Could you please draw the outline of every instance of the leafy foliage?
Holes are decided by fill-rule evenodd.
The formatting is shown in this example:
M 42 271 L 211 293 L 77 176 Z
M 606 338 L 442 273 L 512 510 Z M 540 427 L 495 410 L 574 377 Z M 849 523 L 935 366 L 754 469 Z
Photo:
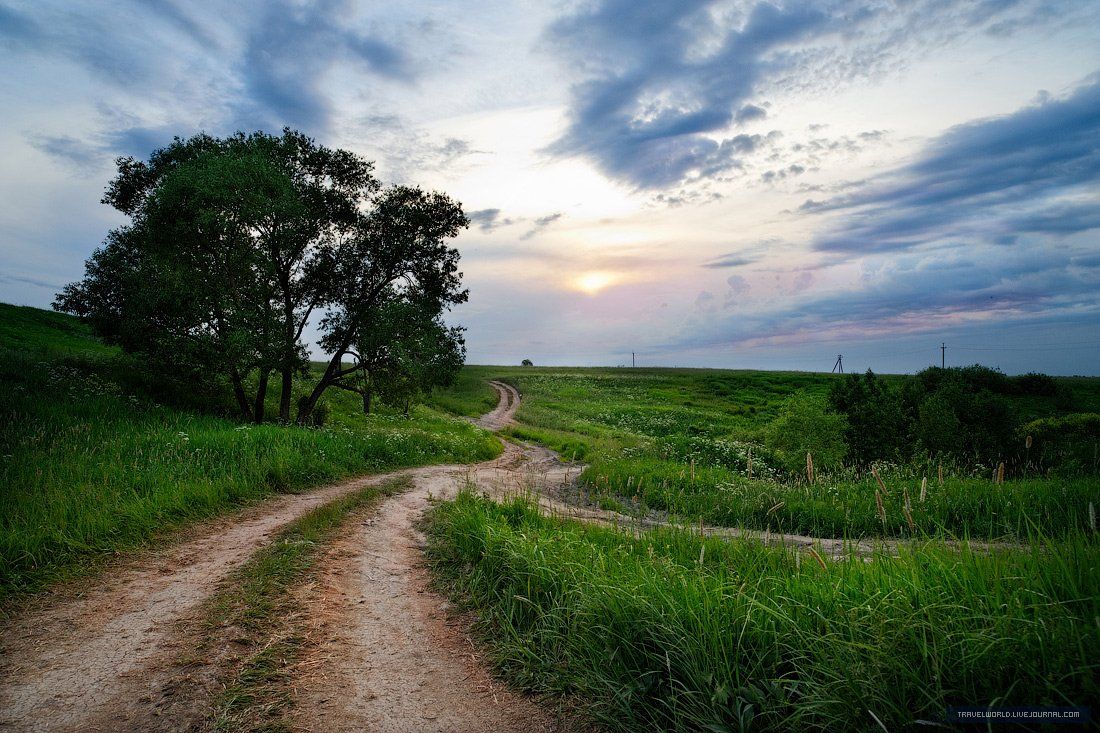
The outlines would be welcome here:
M 777 418 L 770 423 L 766 432 L 766 445 L 780 457 L 784 467 L 790 472 L 796 474 L 805 467 L 807 454 L 811 454 L 817 466 L 828 468 L 840 467 L 846 455 L 845 433 L 848 426 L 844 415 L 827 410 L 824 400 L 800 394 L 791 397 L 784 403 Z
M 131 218 L 129 223 L 112 231 L 88 261 L 85 278 L 64 288 L 54 307 L 82 316 L 102 338 L 146 359 L 152 371 L 194 384 L 222 380 L 230 383 L 240 413 L 262 423 L 270 375 L 280 376 L 279 418 L 289 421 L 294 377 L 309 375 L 308 353 L 300 338 L 312 314 L 322 311 L 323 344 L 333 352 L 332 362 L 300 405 L 298 421 L 308 425 L 324 391 L 351 372 L 342 372 L 342 362 L 379 310 L 392 301 L 417 305 L 431 319 L 466 298 L 457 269 L 458 252 L 444 243 L 468 223 L 460 206 L 444 195 L 401 186 L 380 191 L 370 163 L 349 152 L 322 147 L 300 133 L 286 128 L 281 136 L 239 133 L 223 139 L 201 134 L 153 152 L 148 162 L 123 158 L 103 200 Z M 454 334 L 437 330 L 443 348 Z

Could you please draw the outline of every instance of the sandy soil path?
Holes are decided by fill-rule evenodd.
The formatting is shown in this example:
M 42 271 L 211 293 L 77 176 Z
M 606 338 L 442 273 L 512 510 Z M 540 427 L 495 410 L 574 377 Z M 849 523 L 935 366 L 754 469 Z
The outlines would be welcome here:
M 452 496 L 475 473 L 507 470 L 525 460 L 520 448 L 510 444 L 498 460 L 469 471 L 443 468 L 416 472 L 413 489 L 387 500 L 371 519 L 352 528 L 326 552 L 321 579 L 304 600 L 313 626 L 307 634 L 309 653 L 296 669 L 294 728 L 304 731 L 395 733 L 471 733 L 483 731 L 529 733 L 560 730 L 557 716 L 493 680 L 468 634 L 468 621 L 450 614 L 446 600 L 429 589 L 429 579 L 421 551 L 423 538 L 414 525 L 432 498 Z
M 424 487 L 468 467 L 452 466 L 410 469 L 338 483 L 306 494 L 279 496 L 236 516 L 214 521 L 190 533 L 190 538 L 161 552 L 148 552 L 122 562 L 88 582 L 37 599 L 0 625 L 0 731 L 107 731 L 147 729 L 156 707 L 163 703 L 161 686 L 171 677 L 170 668 L 185 650 L 186 640 L 179 638 L 179 626 L 235 570 L 282 527 L 324 503 L 396 475 L 412 474 Z M 518 405 L 518 393 L 501 384 L 501 405 L 482 420 L 491 427 L 508 423 Z M 186 729 L 187 721 L 165 721 L 160 729 Z
M 488 382 L 498 392 L 498 406 L 492 411 L 473 422 L 488 430 L 499 430 L 514 422 L 514 418 L 520 403 L 520 395 L 514 387 L 503 382 L 495 381 Z

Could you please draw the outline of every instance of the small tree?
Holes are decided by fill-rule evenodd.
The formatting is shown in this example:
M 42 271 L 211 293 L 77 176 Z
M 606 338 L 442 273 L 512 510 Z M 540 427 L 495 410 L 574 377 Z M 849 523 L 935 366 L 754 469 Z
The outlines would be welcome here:
M 528 359 L 523 359 L 521 363 L 521 366 L 527 367 L 531 367 L 534 365 L 533 364 L 532 360 Z
M 446 243 L 469 224 L 459 204 L 440 192 L 427 193 L 418 188 L 395 185 L 374 198 L 372 210 L 360 221 L 354 235 L 327 248 L 315 264 L 329 310 L 320 325 L 323 333 L 321 345 L 332 355 L 321 377 L 299 410 L 298 422 L 308 421 L 310 412 L 325 390 L 340 383 L 361 368 L 356 364 L 343 368 L 343 356 L 351 354 L 367 332 L 383 320 L 381 312 L 396 301 L 414 303 L 425 312 L 436 316 L 468 298 L 468 291 L 461 288 L 461 273 L 457 271 L 459 252 Z
M 868 369 L 865 374 L 852 373 L 832 382 L 827 400 L 830 408 L 846 417 L 845 438 L 848 449 L 848 457 L 858 465 L 866 465 L 872 461 L 895 456 L 905 443 L 906 421 L 897 392 Z
M 380 308 L 371 322 L 365 324 L 355 349 L 349 351 L 354 359 L 357 370 L 337 379 L 332 386 L 359 393 L 362 397 L 364 414 L 370 414 L 375 394 L 383 395 L 387 402 L 404 406 L 407 415 L 410 401 L 434 388 L 452 384 L 464 361 L 465 349 L 461 328 L 444 326 L 437 313 L 416 303 L 393 298 Z

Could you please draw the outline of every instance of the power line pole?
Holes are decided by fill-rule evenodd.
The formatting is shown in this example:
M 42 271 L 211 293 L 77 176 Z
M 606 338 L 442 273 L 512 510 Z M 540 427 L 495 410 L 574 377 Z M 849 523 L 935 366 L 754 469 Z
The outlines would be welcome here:
M 632 368 L 635 368 L 636 366 L 635 352 L 632 352 Z
M 842 374 L 844 373 L 842 361 L 842 355 L 838 355 L 836 361 L 832 370 L 832 373 L 838 373 Z
M 941 342 L 941 368 L 945 368 L 945 353 L 946 347 L 945 342 Z

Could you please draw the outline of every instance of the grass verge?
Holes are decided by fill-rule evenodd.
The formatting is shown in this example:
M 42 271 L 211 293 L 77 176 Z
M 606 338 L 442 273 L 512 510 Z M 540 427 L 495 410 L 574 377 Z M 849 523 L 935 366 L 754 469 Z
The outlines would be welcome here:
M 249 424 L 157 403 L 146 394 L 128 392 L 117 353 L 94 340 L 77 320 L 62 314 L 0 306 L 0 336 L 0 606 L 58 580 L 84 573 L 116 553 L 140 546 L 172 529 L 248 504 L 276 492 L 295 492 L 363 473 L 434 463 L 471 463 L 495 457 L 500 451 L 499 441 L 469 423 L 422 406 L 408 419 L 395 414 L 362 415 L 361 404 L 342 393 L 331 397 L 329 424 L 322 428 Z
M 835 561 L 751 542 L 704 539 L 682 530 L 664 529 L 632 537 L 614 530 L 543 517 L 522 499 L 501 505 L 466 493 L 433 509 L 428 519 L 429 555 L 439 576 L 482 616 L 486 641 L 501 672 L 531 692 L 572 695 L 587 701 L 593 716 L 610 730 L 772 731 L 799 730 L 880 730 L 876 717 L 890 730 L 925 729 L 920 721 L 940 722 L 951 705 L 1087 705 L 1100 699 L 1096 659 L 1100 658 L 1100 558 L 1096 544 L 1079 535 L 1022 549 L 983 554 L 927 542 L 864 562 L 857 558 Z

